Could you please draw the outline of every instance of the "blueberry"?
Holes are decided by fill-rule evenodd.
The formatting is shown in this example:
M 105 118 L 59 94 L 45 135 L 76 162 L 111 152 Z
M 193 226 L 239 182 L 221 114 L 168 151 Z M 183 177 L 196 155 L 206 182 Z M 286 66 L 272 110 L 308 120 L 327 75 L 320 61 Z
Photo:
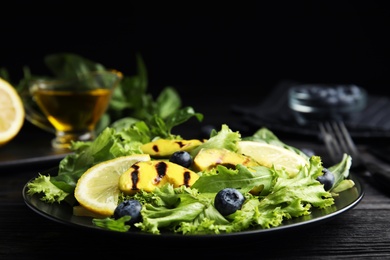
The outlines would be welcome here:
M 200 132 L 201 138 L 205 138 L 206 139 L 210 138 L 212 131 L 216 130 L 216 127 L 212 125 L 208 125 L 210 124 L 206 125 L 205 125 L 201 127 L 201 134 Z
M 309 148 L 302 148 L 301 151 L 309 157 L 311 157 L 315 155 L 315 151 L 313 149 Z
M 141 212 L 142 206 L 138 200 L 126 200 L 122 202 L 115 208 L 114 213 L 114 218 L 117 219 L 121 218 L 121 217 L 129 215 L 132 218 L 125 224 L 133 224 L 139 222 L 141 219 Z
M 184 151 L 178 151 L 174 153 L 173 153 L 170 158 L 169 161 L 180 165 L 187 168 L 190 167 L 193 161 L 192 157 L 191 156 L 188 152 Z
M 244 196 L 237 190 L 233 188 L 224 188 L 217 193 L 214 200 L 214 205 L 217 210 L 222 214 L 220 215 L 226 216 L 236 212 L 239 208 L 240 210 L 245 200 Z
M 334 174 L 330 171 L 328 169 L 324 168 L 323 171 L 323 175 L 317 177 L 317 179 L 320 183 L 324 185 L 324 189 L 326 190 L 330 190 L 332 187 L 334 183 L 335 179 Z

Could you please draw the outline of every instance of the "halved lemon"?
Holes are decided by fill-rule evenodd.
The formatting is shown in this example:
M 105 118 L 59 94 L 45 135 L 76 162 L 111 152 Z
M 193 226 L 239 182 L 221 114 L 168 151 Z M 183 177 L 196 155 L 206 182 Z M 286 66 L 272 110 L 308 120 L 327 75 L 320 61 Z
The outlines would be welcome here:
M 283 169 L 290 175 L 294 175 L 298 173 L 301 167 L 308 163 L 307 159 L 292 151 L 279 146 L 273 145 L 271 144 L 252 141 L 240 141 L 238 144 L 241 153 L 251 157 L 255 160 L 260 164 L 267 167 L 271 168 L 273 166 L 278 170 Z
M 0 79 L 0 146 L 4 145 L 13 139 L 19 132 L 24 122 L 25 110 L 21 99 L 18 93 L 14 87 L 7 81 L 1 78 Z
M 146 161 L 150 160 L 150 154 L 135 154 L 133 155 L 123 156 L 103 162 L 97 164 L 88 169 L 79 179 L 76 185 L 75 192 L 74 194 L 76 199 L 82 207 L 94 213 L 104 216 L 112 216 L 118 203 L 118 197 L 120 192 L 118 184 L 120 175 L 131 167 L 135 163 L 139 161 Z

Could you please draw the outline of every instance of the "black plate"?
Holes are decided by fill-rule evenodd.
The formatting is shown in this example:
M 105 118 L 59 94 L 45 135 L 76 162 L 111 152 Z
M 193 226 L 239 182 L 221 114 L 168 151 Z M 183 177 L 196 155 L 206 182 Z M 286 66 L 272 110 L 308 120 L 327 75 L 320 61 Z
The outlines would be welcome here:
M 4 161 L 0 161 L 0 169 L 4 168 L 19 167 L 26 167 L 34 165 L 51 164 L 57 164 L 68 154 L 54 154 L 50 155 L 42 155 L 34 157 L 19 158 L 15 158 L 8 160 Z
M 325 209 L 313 208 L 311 215 L 291 219 L 284 221 L 282 225 L 268 229 L 264 229 L 260 227 L 249 230 L 234 233 L 210 235 L 186 235 L 170 233 L 163 233 L 160 235 L 156 235 L 139 231 L 131 228 L 128 232 L 120 232 L 108 230 L 93 225 L 92 218 L 75 216 L 72 213 L 72 207 L 67 203 L 60 204 L 56 203 L 50 204 L 41 201 L 39 195 L 28 196 L 27 191 L 28 182 L 25 185 L 22 192 L 25 203 L 31 209 L 40 215 L 53 221 L 72 226 L 117 235 L 122 235 L 131 238 L 144 239 L 142 238 L 155 239 L 172 239 L 184 241 L 191 239 L 203 239 L 236 238 L 249 237 L 256 236 L 257 238 L 264 237 L 269 237 L 275 234 L 282 232 L 292 231 L 297 229 L 301 229 L 322 223 L 331 219 L 351 209 L 360 202 L 364 195 L 364 190 L 358 179 L 351 174 L 350 177 L 355 182 L 355 186 L 348 190 L 342 192 L 335 199 L 335 204 Z M 54 174 L 59 169 L 55 168 L 47 172 L 47 174 Z

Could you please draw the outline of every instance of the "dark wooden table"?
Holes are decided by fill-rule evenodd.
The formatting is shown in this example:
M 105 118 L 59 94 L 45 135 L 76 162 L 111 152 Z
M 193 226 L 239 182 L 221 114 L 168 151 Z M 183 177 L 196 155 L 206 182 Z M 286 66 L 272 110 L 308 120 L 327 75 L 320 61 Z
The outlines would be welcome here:
M 192 258 L 197 256 L 218 257 L 228 257 L 236 259 L 271 259 L 390 259 L 390 197 L 363 180 L 364 197 L 358 205 L 334 218 L 316 225 L 271 236 L 236 237 L 231 239 L 216 239 L 205 242 L 200 239 L 132 239 L 125 236 L 66 225 L 48 219 L 36 213 L 26 206 L 22 196 L 22 187 L 39 172 L 58 165 L 61 156 L 50 150 L 49 146 L 51 135 L 33 127 L 26 123 L 18 138 L 0 149 L 0 163 L 11 162 L 8 166 L 0 168 L 0 259 L 14 259 L 63 258 L 67 259 L 79 258 L 83 256 L 114 258 L 120 255 L 124 260 L 136 257 L 160 257 L 176 259 Z M 234 120 L 228 109 L 230 103 L 216 104 L 204 102 L 194 106 L 196 110 L 205 114 L 204 124 L 215 124 L 228 123 Z M 322 144 L 306 140 L 288 139 L 284 142 L 300 146 L 309 146 L 322 149 Z M 16 158 L 33 156 L 46 158 L 44 161 L 34 160 L 19 164 L 12 163 Z M 183 128 L 190 132 L 197 128 L 195 121 Z M 40 150 L 39 146 L 48 148 Z

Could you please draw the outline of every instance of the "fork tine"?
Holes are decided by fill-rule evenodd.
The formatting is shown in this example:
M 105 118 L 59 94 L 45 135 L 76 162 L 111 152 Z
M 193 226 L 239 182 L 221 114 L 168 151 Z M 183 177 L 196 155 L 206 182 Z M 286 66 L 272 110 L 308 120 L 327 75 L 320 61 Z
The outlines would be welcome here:
M 333 121 L 331 122 L 325 122 L 319 124 L 320 131 L 324 139 L 325 144 L 330 155 L 334 163 L 339 162 L 342 158 L 343 154 L 346 153 L 352 156 L 356 162 L 357 158 L 359 158 L 357 149 L 345 125 L 342 121 Z
M 359 154 L 358 150 L 354 142 L 345 125 L 341 120 L 339 123 L 338 121 L 338 126 L 342 132 L 348 149 L 346 149 L 346 152 L 350 155 L 351 155 L 354 161 L 354 165 L 356 166 L 362 164 L 361 158 Z
M 321 122 L 318 124 L 320 131 L 321 135 L 326 146 L 328 153 L 331 158 L 332 162 L 335 163 L 339 161 L 341 154 L 341 149 L 337 141 L 336 136 L 334 132 L 330 123 L 328 122 Z
M 335 141 L 335 145 L 337 142 L 339 145 L 339 155 L 340 155 L 345 152 L 348 153 L 349 149 L 349 144 L 347 140 L 349 136 L 349 134 L 350 133 L 346 132 L 345 126 L 344 128 L 340 125 L 342 124 L 341 122 L 333 121 L 328 124 L 332 127 L 332 129 L 329 129 L 331 132 L 333 128 L 333 130 L 334 135 L 336 139 Z

